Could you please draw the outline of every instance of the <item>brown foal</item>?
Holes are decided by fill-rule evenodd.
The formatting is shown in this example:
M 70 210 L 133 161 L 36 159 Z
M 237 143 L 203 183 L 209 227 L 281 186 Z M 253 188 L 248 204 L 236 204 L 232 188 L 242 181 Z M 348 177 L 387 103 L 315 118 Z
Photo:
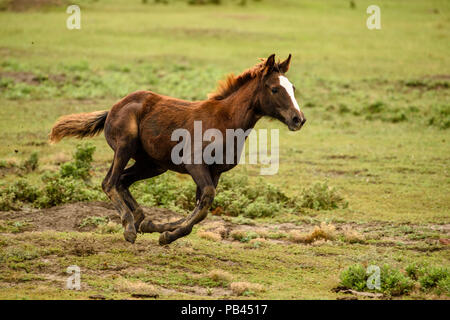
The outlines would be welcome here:
M 259 119 L 264 116 L 276 118 L 287 125 L 290 130 L 299 130 L 306 120 L 294 97 L 294 88 L 284 75 L 289 70 L 291 55 L 283 62 L 276 62 L 274 54 L 238 76 L 230 75 L 218 88 L 207 100 L 191 102 L 165 96 L 149 91 L 138 91 L 130 94 L 115 104 L 110 110 L 64 116 L 57 121 L 50 132 L 50 142 L 56 142 L 67 136 L 74 136 L 80 138 L 96 135 L 104 129 L 106 141 L 114 151 L 114 160 L 102 184 L 103 189 L 119 212 L 124 228 L 124 236 L 127 241 L 134 243 L 137 231 L 149 233 L 154 232 L 161 233 L 159 240 L 160 245 L 168 244 L 179 238 L 189 234 L 194 226 L 205 218 L 215 196 L 215 190 L 221 174 L 237 165 L 240 157 L 238 150 L 242 150 L 242 144 L 233 143 L 234 153 L 234 163 L 187 163 L 175 164 L 170 153 L 178 141 L 172 141 L 171 136 L 174 130 L 182 128 L 193 134 L 194 121 L 201 121 L 203 131 L 213 128 L 219 130 L 225 137 L 226 129 L 251 130 Z M 177 221 L 164 224 L 155 224 L 145 217 L 143 210 L 129 192 L 129 188 L 134 182 L 160 175 L 168 170 L 190 174 L 197 186 L 197 205 L 190 215 Z M 192 159 L 195 152 L 202 152 L 207 145 L 203 143 L 202 150 L 190 149 Z M 134 164 L 126 168 L 130 159 L 135 159 Z M 225 142 L 222 149 L 227 150 Z

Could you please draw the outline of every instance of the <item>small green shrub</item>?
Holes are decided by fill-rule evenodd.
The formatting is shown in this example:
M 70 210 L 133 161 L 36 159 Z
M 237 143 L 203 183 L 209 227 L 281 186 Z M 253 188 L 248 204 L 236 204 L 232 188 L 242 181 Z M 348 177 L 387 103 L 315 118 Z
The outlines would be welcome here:
M 395 296 L 409 293 L 413 289 L 414 285 L 413 281 L 398 270 L 388 265 L 384 265 L 381 269 L 381 280 L 380 278 L 381 286 L 381 291 L 389 295 Z
M 96 147 L 88 142 L 84 144 L 79 144 L 76 146 L 76 150 L 73 161 L 66 163 L 62 164 L 60 168 L 60 174 L 62 178 L 68 177 L 72 177 L 76 179 L 83 179 L 85 180 L 90 177 L 91 164 L 93 159 L 93 154 L 95 151 Z
M 28 159 L 23 162 L 22 167 L 27 172 L 35 171 L 38 167 L 38 156 L 37 152 L 33 152 Z
M 0 211 L 17 210 L 19 210 L 22 204 L 18 202 L 16 202 L 13 194 L 6 193 L 2 193 L 1 195 L 0 193 Z
M 0 210 L 18 210 L 24 203 L 28 203 L 33 206 L 41 208 L 54 206 L 70 202 L 96 200 L 104 199 L 103 193 L 101 192 L 100 187 L 93 187 L 87 184 L 86 180 L 90 175 L 91 164 L 95 147 L 89 144 L 86 144 L 77 146 L 73 161 L 62 165 L 59 173 L 55 174 L 46 172 L 41 176 L 43 184 L 41 187 L 31 186 L 27 180 L 21 179 L 9 185 L 0 187 Z M 27 161 L 21 166 L 29 171 L 35 170 L 38 165 L 38 158 L 36 153 L 33 153 Z
M 415 263 L 412 263 L 407 266 L 405 270 L 407 275 L 413 280 L 418 280 L 420 276 L 422 276 L 424 272 L 424 268 L 421 266 Z
M 6 250 L 3 257 L 5 261 L 14 262 L 21 262 L 35 259 L 39 257 L 39 255 L 35 247 L 33 246 L 28 246 L 24 247 L 11 247 Z
M 370 104 L 365 107 L 363 111 L 367 114 L 369 115 L 378 114 L 382 112 L 386 109 L 386 107 L 384 103 L 380 101 L 377 101 L 377 102 Z
M 300 207 L 308 208 L 316 210 L 329 210 L 339 208 L 344 208 L 348 207 L 348 203 L 340 196 L 335 188 L 329 187 L 325 181 L 324 183 L 315 183 L 312 187 L 308 189 L 304 189 L 301 199 Z
M 0 210 L 6 211 L 7 210 L 16 210 L 20 208 L 23 203 L 32 203 L 38 199 L 41 194 L 40 190 L 36 187 L 30 185 L 25 179 L 20 179 L 10 185 L 1 187 L 0 190 Z
M 99 190 L 86 185 L 84 181 L 70 177 L 63 178 L 57 175 L 44 177 L 45 184 L 42 190 L 42 196 L 35 202 L 35 206 L 43 208 L 44 207 L 50 207 L 70 202 L 85 201 L 96 200 L 101 198 L 101 194 Z
M 431 109 L 431 115 L 428 119 L 428 125 L 437 127 L 441 129 L 446 129 L 450 128 L 450 105 L 444 105 L 442 106 L 433 106 Z
M 258 238 L 259 236 L 256 232 L 250 231 L 246 231 L 248 232 L 241 230 L 235 230 L 231 232 L 230 236 L 235 240 L 246 243 L 247 242 L 251 241 L 250 240 Z
M 30 224 L 24 221 L 4 221 L 0 220 L 0 232 L 17 233 L 23 232 L 27 230 L 30 226 Z
M 84 218 L 80 225 L 81 228 L 88 226 L 97 226 L 108 223 L 109 220 L 108 217 L 89 216 L 89 217 Z
M 112 234 L 122 232 L 123 229 L 121 224 L 120 224 L 110 221 L 111 222 L 101 224 L 97 226 L 96 232 L 102 234 Z
M 250 185 L 246 175 L 239 174 L 222 176 L 218 186 L 216 196 L 212 205 L 211 210 L 217 210 L 229 216 L 237 216 L 241 215 L 248 218 L 265 217 L 269 217 L 283 211 L 295 210 L 296 206 L 295 201 L 284 194 L 279 188 L 260 179 L 254 184 Z M 173 173 L 165 173 L 165 174 L 137 184 L 132 187 L 132 192 L 138 201 L 149 206 L 158 206 L 181 212 L 193 210 L 196 204 L 196 186 L 191 181 L 181 180 Z
M 387 295 L 393 295 L 391 296 L 406 294 L 410 292 L 414 286 L 414 282 L 398 270 L 385 264 L 380 270 L 380 291 Z M 349 267 L 340 273 L 340 285 L 346 288 L 353 289 L 359 291 L 373 291 L 368 288 L 367 284 L 370 274 L 367 273 L 366 268 L 359 264 L 357 264 Z
M 426 291 L 439 287 L 442 291 L 442 288 L 447 294 L 450 293 L 449 289 L 450 277 L 450 269 L 442 267 L 428 267 L 423 270 L 423 275 L 419 279 L 420 284 L 422 289 Z
M 445 295 L 450 296 L 450 278 L 449 276 L 445 276 L 447 277 L 441 279 L 437 282 L 436 291 L 439 294 L 447 294 Z
M 182 181 L 179 180 L 174 173 L 167 173 L 145 181 L 140 182 L 132 186 L 131 191 L 138 201 L 143 204 L 149 206 L 157 206 L 180 212 L 191 210 L 195 207 L 195 200 L 196 188 L 195 184 Z
M 349 107 L 345 104 L 339 104 L 338 107 L 338 113 L 343 114 L 350 113 L 351 111 Z
M 255 184 L 249 185 L 248 176 L 243 174 L 236 174 L 234 175 L 223 175 L 220 179 L 215 200 L 212 206 L 212 211 L 219 207 L 226 215 L 235 216 L 242 215 L 249 218 L 264 217 L 271 217 L 283 211 L 291 211 L 296 209 L 296 202 L 290 198 L 280 189 L 276 186 L 266 182 L 261 178 L 257 180 Z
M 340 281 L 341 279 L 340 285 L 346 288 L 353 289 L 359 291 L 363 291 L 367 289 L 367 285 L 366 282 L 368 277 L 366 274 L 366 270 L 360 263 L 355 265 L 349 266 L 346 270 L 342 271 L 340 275 Z

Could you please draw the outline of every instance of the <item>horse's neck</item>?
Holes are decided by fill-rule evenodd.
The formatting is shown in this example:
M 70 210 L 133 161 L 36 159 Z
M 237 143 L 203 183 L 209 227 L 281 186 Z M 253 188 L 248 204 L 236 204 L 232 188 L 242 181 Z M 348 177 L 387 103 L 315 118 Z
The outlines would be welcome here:
M 260 118 L 255 112 L 255 84 L 250 83 L 243 86 L 231 96 L 221 101 L 222 107 L 227 108 L 229 113 L 230 125 L 235 129 L 243 129 L 244 131 L 248 129 L 252 129 Z

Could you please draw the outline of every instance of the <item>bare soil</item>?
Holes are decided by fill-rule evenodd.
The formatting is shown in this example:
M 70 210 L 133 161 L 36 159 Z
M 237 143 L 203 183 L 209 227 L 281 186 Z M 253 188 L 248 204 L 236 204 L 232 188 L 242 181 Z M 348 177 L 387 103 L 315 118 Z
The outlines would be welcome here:
M 92 232 L 97 226 L 93 224 L 82 225 L 87 217 L 106 217 L 110 221 L 121 224 L 119 216 L 111 203 L 107 202 L 96 201 L 94 202 L 83 202 L 67 204 L 46 209 L 24 209 L 17 211 L 0 212 L 0 221 L 27 222 L 27 227 L 22 231 L 45 231 L 49 230 L 65 232 L 69 231 Z M 441 224 L 421 226 L 417 225 L 392 225 L 388 223 L 377 222 L 365 223 L 356 223 L 347 222 L 343 223 L 334 223 L 336 234 L 344 234 L 345 230 L 351 230 L 363 235 L 366 240 L 377 240 L 376 246 L 395 246 L 399 244 L 408 245 L 413 249 L 418 245 L 427 245 L 427 247 L 416 247 L 420 251 L 427 250 L 429 244 L 431 250 L 447 249 L 450 242 L 450 224 Z M 317 224 L 305 223 L 298 224 L 290 223 L 257 223 L 249 220 L 249 223 L 236 223 L 228 217 L 210 216 L 198 225 L 200 230 L 217 234 L 222 241 L 233 241 L 232 232 L 241 231 L 248 234 L 252 233 L 272 243 L 280 243 L 293 242 L 289 235 L 293 232 L 305 234 L 311 233 Z M 144 207 L 145 215 L 156 223 L 165 223 L 177 220 L 185 216 L 166 209 Z M 406 226 L 415 232 L 439 232 L 442 237 L 410 237 L 410 232 L 401 232 L 401 228 Z
M 31 9 L 40 8 L 48 6 L 59 6 L 64 4 L 64 1 L 60 0 L 10 0 L 8 4 L 7 3 L 7 8 L 8 10 L 17 11 L 25 11 Z
M 25 83 L 31 85 L 39 85 L 42 81 L 49 80 L 57 83 L 61 83 L 65 82 L 66 78 L 66 74 L 49 74 L 44 77 L 39 77 L 31 72 L 19 71 L 5 71 L 0 73 L 0 78 L 8 78 L 12 79 L 17 82 Z

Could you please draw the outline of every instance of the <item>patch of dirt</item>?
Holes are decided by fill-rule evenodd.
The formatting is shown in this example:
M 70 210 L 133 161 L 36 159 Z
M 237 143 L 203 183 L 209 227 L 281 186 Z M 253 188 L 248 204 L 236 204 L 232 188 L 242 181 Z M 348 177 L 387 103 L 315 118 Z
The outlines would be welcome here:
M 326 159 L 357 159 L 357 156 L 348 155 L 342 154 L 338 154 L 340 155 L 331 155 L 326 157 Z
M 450 80 L 450 74 L 438 74 L 434 75 L 431 75 L 424 77 L 429 79 L 444 80 Z
M 373 240 L 371 244 L 375 246 L 399 246 L 418 251 L 443 250 L 447 249 L 450 237 L 450 224 L 439 224 L 422 226 L 408 225 L 410 231 L 401 231 L 407 225 L 398 225 L 394 226 L 381 222 L 374 222 L 361 224 L 346 222 L 344 223 L 333 223 L 336 239 L 344 237 L 348 243 L 359 242 L 364 243 L 368 240 Z M 36 231 L 67 231 L 90 232 L 98 227 L 94 224 L 87 224 L 81 227 L 84 220 L 89 217 L 105 217 L 110 221 L 121 224 L 120 217 L 111 203 L 97 201 L 95 202 L 83 202 L 68 204 L 47 209 L 24 209 L 20 211 L 14 211 L 0 212 L 0 220 L 12 222 L 26 222 L 28 227 L 21 232 Z M 290 223 L 262 223 L 252 222 L 251 224 L 237 223 L 228 217 L 210 216 L 199 224 L 199 232 L 208 233 L 214 233 L 215 237 L 208 237 L 212 241 L 222 241 L 237 242 L 236 238 L 232 233 L 240 232 L 244 238 L 249 235 L 252 237 L 240 242 L 250 242 L 254 239 L 277 244 L 296 243 L 291 236 L 295 234 L 309 234 L 318 226 L 307 223 L 298 224 Z M 146 217 L 156 223 L 165 223 L 175 221 L 185 216 L 163 208 L 153 208 L 143 207 Z M 96 243 L 84 242 L 83 245 L 72 247 L 72 254 L 79 256 L 87 256 L 97 253 L 100 249 Z M 427 231 L 432 231 L 441 233 L 441 238 L 422 238 L 412 239 L 410 236 L 412 232 L 420 234 Z M 353 239 L 356 234 L 358 239 Z
M 6 4 L 6 9 L 16 11 L 27 11 L 25 10 L 40 8 L 48 6 L 59 6 L 64 4 L 64 1 L 60 0 L 11 0 Z
M 89 217 L 107 217 L 109 221 L 115 222 L 119 224 L 121 223 L 119 216 L 112 203 L 96 201 L 83 203 L 83 202 L 67 204 L 46 209 L 31 209 L 19 211 L 0 212 L 0 220 L 4 220 L 25 221 L 31 224 L 31 230 L 36 231 L 44 231 L 48 230 L 61 231 L 91 231 L 97 227 L 90 224 L 80 228 L 83 220 Z M 157 222 L 163 223 L 179 219 L 182 215 L 173 212 L 169 210 L 157 208 L 144 208 L 145 214 L 153 220 Z
M 268 18 L 264 15 L 258 14 L 249 14 L 235 13 L 229 14 L 219 13 L 215 15 L 220 18 L 229 18 L 237 20 L 260 20 Z
M 8 78 L 12 79 L 16 82 L 20 82 L 25 83 L 31 85 L 38 85 L 44 81 L 52 81 L 57 83 L 61 83 L 65 82 L 67 78 L 65 74 L 51 74 L 41 77 L 34 74 L 30 72 L 20 71 L 6 71 L 4 72 L 0 72 L 0 78 Z

